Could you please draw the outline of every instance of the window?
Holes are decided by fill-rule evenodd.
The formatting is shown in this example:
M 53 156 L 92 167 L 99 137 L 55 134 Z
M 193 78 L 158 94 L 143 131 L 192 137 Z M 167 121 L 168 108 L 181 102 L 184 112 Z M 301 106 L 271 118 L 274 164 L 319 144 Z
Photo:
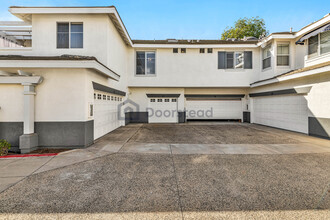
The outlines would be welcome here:
M 157 102 L 162 102 L 162 99 L 157 99 Z
M 177 99 L 172 99 L 172 102 L 177 102 Z
M 111 95 L 111 101 L 115 100 L 114 99 L 113 95 L 112 97 Z
M 186 53 L 186 48 L 181 48 L 181 53 Z
M 173 48 L 173 53 L 178 53 L 178 48 Z
M 205 53 L 205 49 L 204 48 L 200 48 L 200 53 Z
M 94 93 L 94 99 L 96 99 L 96 93 Z
M 244 52 L 218 52 L 218 69 L 252 69 L 252 51 L 246 51 Z
M 57 23 L 57 48 L 69 48 L 69 23 Z
M 171 100 L 169 99 L 164 99 L 165 102 L 169 102 Z
M 155 73 L 155 52 L 147 52 L 137 51 L 136 54 L 136 74 L 139 75 L 154 75 Z
M 279 44 L 277 47 L 277 66 L 289 66 L 289 44 Z
M 239 69 L 243 68 L 244 60 L 244 56 L 243 52 L 235 52 L 234 55 L 235 53 L 235 58 L 234 63 L 235 69 Z
M 81 23 L 71 23 L 71 40 L 70 42 L 71 48 L 83 48 L 83 24 Z
M 318 41 L 319 39 L 317 34 L 316 36 L 310 37 L 308 40 L 308 53 L 309 55 L 316 54 L 317 54 L 318 50 Z
M 213 53 L 213 49 L 211 48 L 209 48 L 207 49 L 208 53 Z
M 83 48 L 83 24 L 81 23 L 57 23 L 57 49 L 74 48 Z
M 99 95 L 97 96 L 99 100 L 102 98 L 101 94 L 97 94 Z
M 90 104 L 89 107 L 90 107 L 89 110 L 89 116 L 92 117 L 93 117 L 93 104 Z
M 114 97 L 114 101 L 117 101 L 117 97 Z
M 150 99 L 150 102 L 155 102 L 155 99 Z
M 271 45 L 269 45 L 265 47 L 262 52 L 262 68 L 265 69 L 271 67 Z
M 320 53 L 322 54 L 329 53 L 330 51 L 330 31 L 328 31 L 326 32 L 320 33 Z
M 110 96 L 107 96 L 107 100 L 110 100 Z
M 103 100 L 106 100 L 106 95 L 103 95 Z

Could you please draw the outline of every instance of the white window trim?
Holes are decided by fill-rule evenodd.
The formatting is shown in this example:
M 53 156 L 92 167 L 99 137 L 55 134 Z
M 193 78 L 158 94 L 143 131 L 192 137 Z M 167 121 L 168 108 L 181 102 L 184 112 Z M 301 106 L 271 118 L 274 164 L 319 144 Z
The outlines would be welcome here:
M 136 77 L 155 77 L 157 73 L 157 55 L 156 50 L 135 50 L 134 59 L 134 70 L 135 68 L 134 72 Z M 142 74 L 137 74 L 137 52 L 145 52 L 147 55 L 148 51 L 150 53 L 154 53 L 155 55 L 155 73 L 153 74 L 146 74 L 148 73 Z M 147 60 L 145 55 L 145 69 L 147 66 Z
M 312 59 L 318 57 L 326 56 L 330 54 L 330 52 L 321 54 L 321 33 L 318 33 L 318 43 L 317 52 L 312 54 L 309 54 L 309 39 L 307 39 L 307 55 L 308 59 Z
M 84 23 L 82 22 L 62 21 L 57 21 L 56 24 L 56 38 L 55 47 L 57 50 L 68 49 L 72 50 L 76 49 L 81 50 L 79 49 L 84 49 L 85 42 L 84 41 Z M 71 24 L 82 24 L 83 26 L 83 47 L 79 48 L 71 48 Z M 58 24 L 61 23 L 68 23 L 69 25 L 69 47 L 67 48 L 58 48 L 57 46 L 58 30 Z
M 233 68 L 227 68 L 224 70 L 245 70 L 244 67 L 244 52 L 246 51 L 224 51 L 227 53 L 233 53 Z M 237 64 L 236 63 L 236 55 L 237 53 L 241 53 L 243 57 L 242 67 L 240 68 L 236 68 Z M 227 61 L 227 56 L 226 58 L 226 63 Z
M 291 61 L 290 58 L 291 60 L 290 51 L 291 51 L 290 48 L 290 43 L 288 42 L 279 42 L 278 44 L 277 42 L 276 51 L 276 66 L 279 67 L 289 67 L 291 65 Z M 278 56 L 284 56 L 288 56 L 289 58 L 289 64 L 287 65 L 278 65 L 277 60 Z M 288 54 L 281 54 L 279 55 L 278 52 L 278 46 L 284 46 L 282 45 L 287 46 L 288 46 Z
M 262 57 L 261 67 L 263 71 L 268 70 L 272 68 L 272 64 L 271 53 L 272 44 L 270 44 L 268 45 L 262 49 L 261 59 Z M 270 66 L 265 68 L 264 69 L 263 62 L 266 58 L 267 60 L 269 57 L 271 61 L 270 62 Z M 270 55 L 264 58 L 264 49 L 265 51 L 268 47 L 270 51 Z

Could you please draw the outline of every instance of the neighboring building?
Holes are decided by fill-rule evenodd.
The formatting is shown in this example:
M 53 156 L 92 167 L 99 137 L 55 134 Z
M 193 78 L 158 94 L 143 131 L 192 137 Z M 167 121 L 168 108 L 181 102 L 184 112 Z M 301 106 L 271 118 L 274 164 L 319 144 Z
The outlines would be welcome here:
M 27 152 L 37 147 L 85 147 L 90 145 L 97 139 L 120 126 L 133 122 L 150 123 L 183 123 L 187 120 L 240 120 L 304 133 L 325 138 L 330 138 L 330 14 L 296 32 L 288 32 L 274 33 L 260 40 L 253 38 L 222 40 L 131 40 L 129 35 L 115 7 L 10 7 L 10 12 L 23 22 L 0 22 L 1 35 L 15 38 L 22 47 L 0 47 L 0 138 L 8 139 L 14 146 L 19 146 L 22 152 Z M 162 114 L 153 115 L 155 111 Z

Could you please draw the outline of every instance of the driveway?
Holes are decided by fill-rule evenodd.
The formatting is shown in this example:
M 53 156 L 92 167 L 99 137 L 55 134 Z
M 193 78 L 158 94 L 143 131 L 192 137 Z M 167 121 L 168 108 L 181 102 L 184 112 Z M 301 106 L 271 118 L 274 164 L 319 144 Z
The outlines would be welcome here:
M 7 183 L 16 178 L 20 179 L 0 188 L 0 218 L 9 217 L 14 219 L 23 218 L 42 218 L 151 219 L 174 219 L 269 218 L 330 219 L 330 141 L 296 133 L 256 125 L 240 124 L 195 123 L 180 125 L 131 125 L 117 129 L 99 140 L 92 146 L 86 149 L 69 151 L 54 157 L 40 158 L 0 159 L 0 180 Z M 247 144 L 242 143 L 243 139 Z

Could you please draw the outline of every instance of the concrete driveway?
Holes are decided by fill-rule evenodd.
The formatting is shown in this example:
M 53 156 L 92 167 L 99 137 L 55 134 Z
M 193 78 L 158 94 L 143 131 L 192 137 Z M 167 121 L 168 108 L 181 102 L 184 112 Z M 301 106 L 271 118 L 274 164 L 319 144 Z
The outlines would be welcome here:
M 0 159 L 0 218 L 79 218 L 112 219 L 198 219 L 245 218 L 330 219 L 330 141 L 309 136 L 261 126 L 244 124 L 193 123 L 181 125 L 131 125 L 120 128 L 102 138 L 89 148 L 66 152 L 54 157 L 14 159 Z

